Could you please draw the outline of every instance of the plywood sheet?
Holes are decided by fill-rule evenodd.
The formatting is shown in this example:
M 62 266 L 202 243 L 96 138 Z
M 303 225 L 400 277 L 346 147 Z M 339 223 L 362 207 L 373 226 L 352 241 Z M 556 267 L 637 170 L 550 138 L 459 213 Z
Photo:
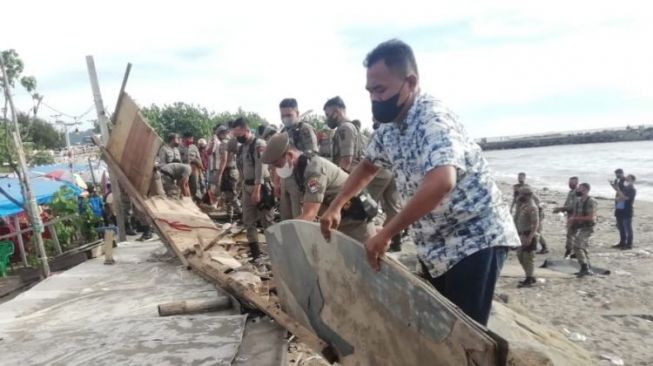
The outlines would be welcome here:
M 154 163 L 162 142 L 156 133 L 149 125 L 140 112 L 137 105 L 129 95 L 124 94 L 119 109 L 114 113 L 117 113 L 116 124 L 112 130 L 107 149 L 116 160 L 122 170 L 133 185 L 143 196 L 147 196 L 153 172 Z
M 266 233 L 273 270 L 282 305 L 286 312 L 335 348 L 341 357 L 341 365 L 495 365 L 500 363 L 505 353 L 485 328 L 474 322 L 427 284 L 414 276 L 391 259 L 384 259 L 380 272 L 374 272 L 368 264 L 362 244 L 335 231 L 330 243 L 324 240 L 317 224 L 301 221 L 286 221 L 268 228 Z

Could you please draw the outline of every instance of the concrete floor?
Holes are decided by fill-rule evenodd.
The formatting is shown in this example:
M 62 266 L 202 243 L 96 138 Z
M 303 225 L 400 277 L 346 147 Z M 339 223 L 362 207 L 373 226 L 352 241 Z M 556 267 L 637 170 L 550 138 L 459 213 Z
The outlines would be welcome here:
M 262 329 L 260 325 L 250 331 L 252 338 L 242 342 L 247 317 L 232 310 L 208 314 L 165 317 L 158 317 L 157 304 L 175 301 L 223 296 L 212 285 L 180 266 L 176 260 L 164 256 L 165 248 L 157 241 L 144 243 L 122 243 L 114 252 L 115 266 L 103 265 L 103 257 L 87 261 L 67 271 L 55 274 L 32 288 L 0 306 L 0 364 L 5 365 L 114 365 L 119 364 L 152 365 L 231 365 L 234 359 L 241 360 L 240 364 L 251 364 L 258 357 L 271 365 L 279 365 L 278 355 L 283 343 L 283 332 L 276 324 Z M 241 343 L 250 345 L 240 351 Z

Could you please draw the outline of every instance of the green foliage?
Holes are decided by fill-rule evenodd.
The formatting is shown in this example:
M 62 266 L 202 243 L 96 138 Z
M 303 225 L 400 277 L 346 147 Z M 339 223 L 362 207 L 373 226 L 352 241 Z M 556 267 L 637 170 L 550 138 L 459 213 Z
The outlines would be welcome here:
M 37 152 L 31 156 L 30 163 L 32 165 L 41 165 L 54 164 L 55 162 L 54 158 L 51 154 L 46 151 L 39 151 Z
M 33 147 L 40 150 L 51 149 L 59 149 L 65 147 L 65 139 L 64 135 L 55 129 L 53 125 L 40 118 L 31 118 L 25 114 L 19 114 L 18 117 L 19 124 L 21 128 L 21 134 L 24 142 L 29 142 L 33 143 Z
M 63 186 L 59 191 L 55 193 L 49 206 L 54 216 L 61 217 L 72 216 L 56 223 L 54 227 L 63 250 L 70 248 L 74 243 L 76 233 L 80 233 L 85 242 L 89 242 L 94 240 L 98 237 L 95 229 L 102 221 L 102 219 L 94 215 L 91 210 L 87 200 L 83 200 L 80 204 L 74 193 L 69 187 Z
M 254 129 L 266 121 L 262 117 L 255 113 L 246 111 L 239 109 L 236 113 L 222 112 L 217 114 L 209 111 L 205 108 L 198 105 L 194 105 L 181 102 L 177 102 L 170 105 L 165 105 L 161 107 L 154 104 L 150 106 L 141 109 L 142 114 L 147 118 L 151 125 L 163 139 L 170 133 L 176 132 L 182 134 L 189 131 L 197 138 L 211 136 L 214 128 L 217 124 L 224 124 L 231 120 L 241 116 L 247 118 L 250 123 L 250 127 Z
M 313 113 L 312 113 L 305 116 L 304 117 L 302 121 L 307 122 L 313 126 L 316 131 L 319 131 L 328 128 L 326 125 L 325 116 Z

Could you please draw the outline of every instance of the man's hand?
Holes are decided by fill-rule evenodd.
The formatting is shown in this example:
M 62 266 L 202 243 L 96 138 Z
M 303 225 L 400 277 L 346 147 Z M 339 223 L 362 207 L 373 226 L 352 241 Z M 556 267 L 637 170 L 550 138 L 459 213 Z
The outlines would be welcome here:
M 254 205 L 257 205 L 260 201 L 261 200 L 260 189 L 254 189 L 250 197 L 250 203 Z
M 380 269 L 380 261 L 381 257 L 383 257 L 390 242 L 391 238 L 386 237 L 380 232 L 379 232 L 365 243 L 365 247 L 368 261 L 370 265 L 377 273 Z
M 327 241 L 331 241 L 331 230 L 336 229 L 339 225 L 341 221 L 341 216 L 340 209 L 329 207 L 324 213 L 321 217 L 320 222 L 321 231 L 323 236 Z

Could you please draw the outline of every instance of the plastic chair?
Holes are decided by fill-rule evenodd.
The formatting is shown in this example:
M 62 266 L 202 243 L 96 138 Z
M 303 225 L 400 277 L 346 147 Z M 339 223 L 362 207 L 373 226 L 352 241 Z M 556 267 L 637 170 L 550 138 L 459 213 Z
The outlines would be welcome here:
M 11 257 L 14 252 L 14 244 L 10 241 L 0 241 L 0 277 L 6 277 L 7 267 L 10 263 Z

